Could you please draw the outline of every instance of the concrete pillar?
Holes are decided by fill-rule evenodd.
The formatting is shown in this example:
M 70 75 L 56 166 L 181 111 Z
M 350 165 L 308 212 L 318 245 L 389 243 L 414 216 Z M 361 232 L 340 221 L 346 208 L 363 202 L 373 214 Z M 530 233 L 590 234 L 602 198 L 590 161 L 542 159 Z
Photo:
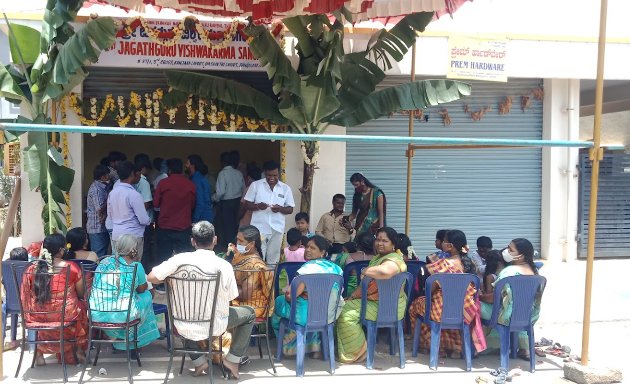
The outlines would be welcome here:
M 552 261 L 561 261 L 574 260 L 577 256 L 577 244 L 576 240 L 578 217 L 578 197 L 577 168 L 579 161 L 579 150 L 571 148 L 545 147 L 543 151 L 542 209 L 541 216 L 541 256 Z M 543 140 L 577 140 L 579 136 L 579 80 L 571 79 L 547 79 L 544 83 L 545 95 L 543 117 Z

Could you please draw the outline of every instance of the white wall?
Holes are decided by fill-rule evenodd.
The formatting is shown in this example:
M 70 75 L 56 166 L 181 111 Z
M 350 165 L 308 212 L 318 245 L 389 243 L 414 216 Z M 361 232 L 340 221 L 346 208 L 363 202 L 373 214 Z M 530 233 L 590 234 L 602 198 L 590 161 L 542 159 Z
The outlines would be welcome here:
M 573 148 L 547 147 L 543 149 L 542 211 L 541 216 L 541 254 L 543 258 L 556 261 L 565 260 L 572 260 L 577 258 L 577 244 L 576 240 L 577 226 L 578 200 L 577 166 L 579 162 L 578 149 Z M 551 79 L 544 82 L 545 93 L 543 119 L 543 140 L 577 140 L 579 136 L 579 80 L 569 79 Z

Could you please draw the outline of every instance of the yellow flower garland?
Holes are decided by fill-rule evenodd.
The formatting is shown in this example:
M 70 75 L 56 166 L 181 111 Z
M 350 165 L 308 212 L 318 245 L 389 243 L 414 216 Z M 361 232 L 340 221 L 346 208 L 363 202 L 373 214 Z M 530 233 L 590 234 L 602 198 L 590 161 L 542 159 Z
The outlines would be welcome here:
M 69 168 L 69 153 L 68 138 L 67 133 L 61 133 L 62 152 L 62 156 L 64 160 L 64 165 Z M 64 192 L 64 197 L 66 205 L 65 217 L 66 223 L 66 228 L 71 228 L 72 224 L 70 194 L 69 192 Z M 61 124 L 66 126 L 67 122 L 67 97 L 64 97 L 60 102 L 61 120 Z
M 82 125 L 91 126 L 98 126 L 105 118 L 112 119 L 119 127 L 134 126 L 139 127 L 141 126 L 159 128 L 161 115 L 166 114 L 170 125 L 176 125 L 176 115 L 180 110 L 185 109 L 188 123 L 203 127 L 210 123 L 210 130 L 216 130 L 220 126 L 227 131 L 248 131 L 253 132 L 260 130 L 274 133 L 279 130 L 286 131 L 287 126 L 279 126 L 266 120 L 257 119 L 236 115 L 226 114 L 224 110 L 219 110 L 214 102 L 194 97 L 190 94 L 184 106 L 168 108 L 161 104 L 165 92 L 159 88 L 154 91 L 141 95 L 136 92 L 130 92 L 129 97 L 108 95 L 103 103 L 94 97 L 89 99 L 90 117 L 85 117 L 83 110 L 82 103 L 79 99 L 77 94 L 72 93 L 67 97 L 68 105 L 77 115 Z

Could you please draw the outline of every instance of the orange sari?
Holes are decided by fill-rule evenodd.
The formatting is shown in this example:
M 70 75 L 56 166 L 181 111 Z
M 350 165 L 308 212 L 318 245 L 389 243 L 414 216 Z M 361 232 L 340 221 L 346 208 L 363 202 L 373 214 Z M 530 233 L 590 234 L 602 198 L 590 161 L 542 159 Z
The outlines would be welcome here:
M 255 310 L 256 317 L 260 318 L 265 316 L 269 317 L 273 310 L 268 311 L 269 297 L 271 290 L 271 286 L 273 283 L 273 271 L 267 269 L 267 265 L 258 254 L 253 255 L 244 255 L 234 256 L 232 263 L 235 273 L 236 282 L 241 291 L 248 293 L 249 299 L 240 301 L 236 299 L 231 302 L 235 306 L 245 305 L 250 306 Z M 253 271 L 261 271 L 258 273 Z
M 464 321 L 471 326 L 471 333 L 475 347 L 478 352 L 485 350 L 486 345 L 481 326 L 480 317 L 481 317 L 479 300 L 475 301 L 475 288 L 471 284 L 468 288 L 464 301 Z M 462 351 L 462 338 L 460 330 L 442 330 L 440 338 L 440 350 L 449 353 L 460 354 Z M 449 258 L 444 258 L 437 261 L 426 266 L 430 274 L 443 273 L 464 273 L 462 265 Z M 436 321 L 440 321 L 443 307 L 443 298 L 439 282 L 432 288 L 431 305 L 431 320 Z M 417 316 L 425 316 L 426 297 L 422 296 L 414 300 L 409 309 L 411 329 L 415 329 L 415 325 Z M 430 350 L 431 330 L 429 325 L 421 323 L 420 349 L 425 352 Z

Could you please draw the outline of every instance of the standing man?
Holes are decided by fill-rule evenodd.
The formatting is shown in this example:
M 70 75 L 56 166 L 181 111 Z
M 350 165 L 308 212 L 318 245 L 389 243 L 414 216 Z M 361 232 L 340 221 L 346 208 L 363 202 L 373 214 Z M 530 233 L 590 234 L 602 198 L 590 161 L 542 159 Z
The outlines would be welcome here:
M 117 169 L 119 165 L 127 160 L 126 156 L 124 153 L 117 151 L 111 151 L 108 156 L 108 164 L 110 180 L 109 188 L 110 192 L 115 182 L 119 180 L 119 174 L 117 173 Z
M 212 195 L 211 191 L 211 187 L 208 180 L 205 176 L 208 172 L 208 168 L 199 155 L 194 154 L 188 156 L 185 166 L 191 180 L 195 186 L 195 206 L 193 211 L 192 222 L 193 223 L 204 221 L 212 222 L 214 218 L 214 213 L 211 200 Z
M 109 183 L 109 170 L 107 166 L 101 165 L 97 165 L 94 170 L 93 174 L 94 180 L 88 189 L 87 200 L 87 216 L 86 229 L 89 238 L 91 249 L 100 257 L 107 255 L 108 246 L 110 241 L 109 234 L 105 226 L 105 222 L 107 215 L 107 198 L 108 196 L 107 187 Z
M 279 165 L 274 161 L 268 161 L 263 164 L 263 170 L 266 178 L 253 182 L 250 186 L 244 200 L 247 209 L 253 211 L 251 224 L 258 228 L 261 234 L 262 240 L 262 255 L 268 264 L 276 264 L 279 262 L 281 245 L 285 227 L 285 216 L 292 214 L 295 204 L 291 189 L 288 185 L 279 180 Z
M 221 245 L 227 248 L 228 243 L 235 242 L 238 226 L 238 214 L 241 200 L 245 186 L 243 175 L 238 169 L 238 165 L 240 158 L 238 151 L 234 151 L 229 153 L 226 152 L 221 154 L 221 160 L 223 168 L 218 174 L 216 190 L 213 200 L 218 203 L 219 207 L 218 211 L 221 219 L 222 231 Z
M 134 157 L 136 169 L 140 171 L 141 176 L 139 182 L 133 186 L 141 195 L 150 220 L 150 225 L 145 227 L 144 240 L 144 253 L 140 255 L 144 269 L 149 270 L 154 264 L 155 259 L 153 251 L 154 231 L 154 221 L 153 196 L 151 186 L 146 175 L 151 168 L 151 164 L 148 155 L 144 154 L 139 154 Z
M 183 164 L 181 160 L 176 158 L 167 159 L 167 169 L 168 177 L 160 181 L 155 192 L 153 203 L 155 208 L 160 208 L 157 233 L 158 262 L 162 262 L 171 257 L 174 253 L 186 252 L 191 250 L 190 240 L 192 220 L 192 214 L 195 207 L 195 185 L 183 173 Z
M 130 234 L 136 238 L 138 255 L 143 255 L 145 226 L 150 225 L 150 219 L 146 211 L 142 196 L 135 189 L 133 185 L 138 183 L 141 177 L 141 173 L 135 167 L 131 162 L 122 162 L 118 167 L 117 171 L 120 178 L 119 182 L 115 183 L 113 190 L 109 194 L 107 204 L 107 213 L 112 225 L 112 249 L 115 249 L 116 241 L 124 234 Z
M 174 326 L 177 331 L 185 340 L 185 348 L 195 350 L 203 346 L 206 351 L 211 336 L 219 336 L 227 330 L 232 330 L 232 340 L 229 352 L 223 360 L 224 365 L 235 378 L 239 379 L 239 364 L 247 351 L 255 317 L 255 311 L 249 306 L 230 306 L 230 302 L 238 297 L 239 293 L 232 265 L 215 254 L 213 250 L 217 240 L 215 236 L 213 225 L 206 221 L 201 221 L 192 226 L 192 235 L 190 240 L 196 251 L 176 254 L 155 267 L 148 276 L 147 280 L 153 284 L 160 284 L 169 276 L 176 272 L 182 266 L 191 265 L 201 269 L 204 273 L 213 274 L 220 272 L 220 279 L 216 302 L 213 331 L 213 335 L 208 335 L 209 325 L 201 323 L 189 323 L 175 320 Z M 208 369 L 207 357 L 201 353 L 191 353 L 190 357 L 193 361 L 195 368 L 194 376 L 198 376 Z M 211 302 L 203 308 L 192 308 L 199 312 L 199 317 L 209 318 L 208 313 L 213 307 Z M 190 291 L 188 292 L 178 292 L 178 296 L 186 300 L 194 295 L 201 295 L 202 292 Z M 207 313 L 201 313 L 203 309 Z
M 344 215 L 344 210 L 346 198 L 341 194 L 334 195 L 332 200 L 333 208 L 330 212 L 324 213 L 321 217 L 316 228 L 315 233 L 322 236 L 328 240 L 336 249 L 340 249 L 343 244 L 351 240 L 354 230 L 347 216 Z

